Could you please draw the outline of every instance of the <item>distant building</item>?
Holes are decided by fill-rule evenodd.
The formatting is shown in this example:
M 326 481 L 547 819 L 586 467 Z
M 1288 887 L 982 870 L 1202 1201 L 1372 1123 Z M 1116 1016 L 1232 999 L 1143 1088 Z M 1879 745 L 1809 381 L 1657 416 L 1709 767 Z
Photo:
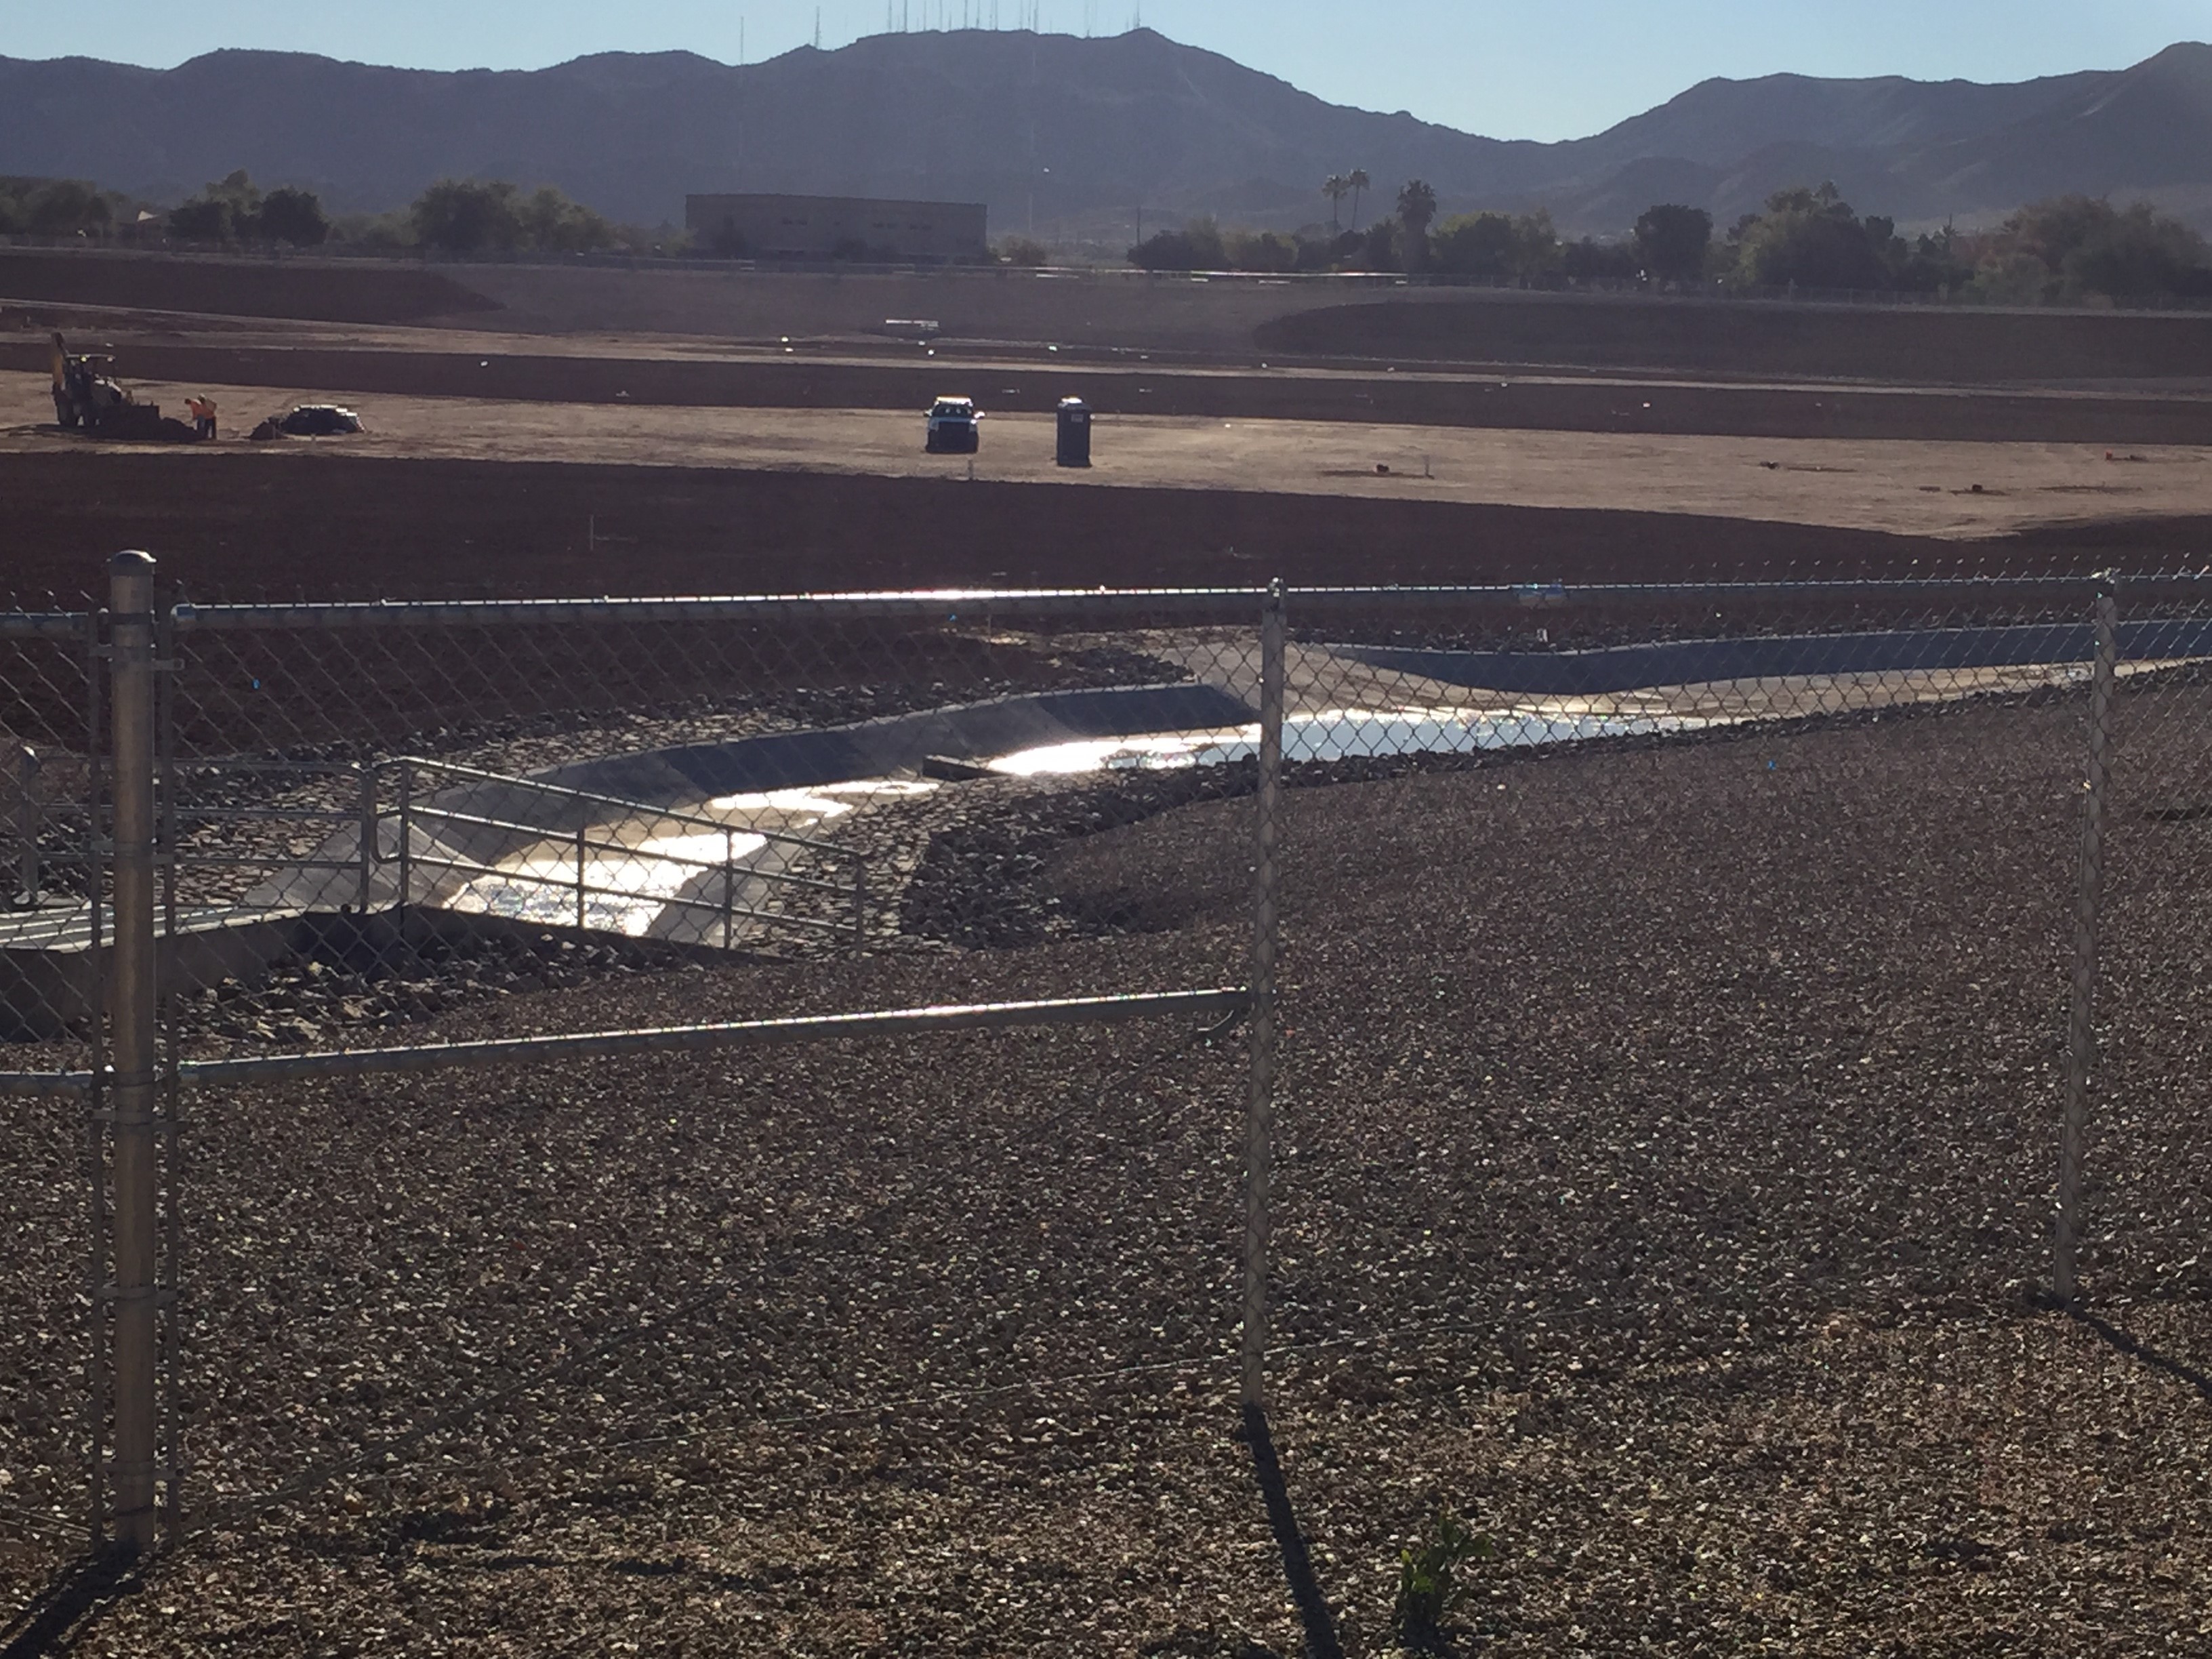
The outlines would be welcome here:
M 981 259 L 988 254 L 987 208 L 984 204 L 781 195 L 688 195 L 686 223 L 701 250 L 736 258 L 829 259 L 847 258 L 879 263 Z

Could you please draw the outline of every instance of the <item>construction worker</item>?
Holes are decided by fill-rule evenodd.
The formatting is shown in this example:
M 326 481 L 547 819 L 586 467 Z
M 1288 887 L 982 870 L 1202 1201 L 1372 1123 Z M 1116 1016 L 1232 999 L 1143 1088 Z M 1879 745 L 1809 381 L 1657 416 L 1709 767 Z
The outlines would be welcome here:
M 187 406 L 192 416 L 196 435 L 202 440 L 214 440 L 216 436 L 217 404 L 211 398 L 203 395 L 187 398 Z

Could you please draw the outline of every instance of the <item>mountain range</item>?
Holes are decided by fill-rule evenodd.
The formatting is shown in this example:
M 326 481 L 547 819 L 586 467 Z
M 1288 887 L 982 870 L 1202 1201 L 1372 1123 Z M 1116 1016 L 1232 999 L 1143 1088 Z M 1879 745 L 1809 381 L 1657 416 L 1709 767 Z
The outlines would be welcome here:
M 1445 210 L 1545 206 L 1571 234 L 1618 234 L 1655 201 L 1706 206 L 1725 224 L 1781 187 L 1832 179 L 1859 208 L 1911 224 L 1988 222 L 2028 201 L 2066 191 L 2148 199 L 2212 229 L 2212 46 L 2180 44 L 2136 66 L 2002 85 L 1788 76 L 1709 81 L 1596 137 L 1553 144 L 1488 139 L 1413 118 L 1336 106 L 1229 59 L 1142 29 L 1105 40 L 990 31 L 884 34 L 830 52 L 805 47 L 757 65 L 729 66 L 684 52 L 597 55 L 538 71 L 429 71 L 376 67 L 300 54 L 223 50 L 163 70 L 82 59 L 0 59 L 0 174 L 82 177 L 164 204 L 242 167 L 260 184 L 307 186 L 339 213 L 397 208 L 441 176 L 550 184 L 622 222 L 681 222 L 687 192 L 775 191 L 987 201 L 994 230 L 1115 236 L 1196 214 L 1285 229 L 1328 218 L 1317 186 L 1327 174 L 1362 167 L 1377 183 L 1362 214 L 1384 210 L 1405 179 L 1428 179 Z

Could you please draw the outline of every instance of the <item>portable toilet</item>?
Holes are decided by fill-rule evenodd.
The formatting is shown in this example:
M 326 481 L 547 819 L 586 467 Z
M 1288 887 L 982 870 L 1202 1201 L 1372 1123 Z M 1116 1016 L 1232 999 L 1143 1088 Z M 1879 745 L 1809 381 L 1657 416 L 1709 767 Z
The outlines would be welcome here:
M 1057 464 L 1063 467 L 1090 467 L 1091 414 L 1086 404 L 1078 397 L 1062 398 L 1057 408 Z

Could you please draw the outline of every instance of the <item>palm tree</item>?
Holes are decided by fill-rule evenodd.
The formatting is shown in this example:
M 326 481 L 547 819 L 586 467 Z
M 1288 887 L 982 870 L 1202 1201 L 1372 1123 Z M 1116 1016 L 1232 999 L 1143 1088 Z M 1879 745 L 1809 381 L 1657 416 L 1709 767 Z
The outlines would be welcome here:
M 1399 217 L 1417 234 L 1425 232 L 1434 220 L 1437 209 L 1437 197 L 1432 186 L 1425 181 L 1417 179 L 1408 182 L 1401 190 L 1398 202 Z
M 1423 257 L 1429 252 L 1429 227 L 1436 223 L 1436 189 L 1425 179 L 1407 179 L 1407 185 L 1398 194 L 1398 220 L 1405 228 L 1407 270 L 1420 270 Z
M 1405 185 L 1399 194 L 1398 214 L 1407 233 L 1406 266 L 1410 270 L 1419 270 L 1425 262 L 1427 230 L 1437 214 L 1437 196 L 1431 185 L 1418 178 Z
M 1353 198 L 1352 218 L 1352 229 L 1358 231 L 1359 220 L 1359 204 L 1361 195 L 1371 186 L 1371 179 L 1364 168 L 1356 168 L 1347 176 L 1346 182 Z
M 1324 182 L 1321 191 L 1332 203 L 1332 229 L 1340 229 L 1339 205 L 1351 190 L 1350 181 L 1342 174 L 1332 174 Z

